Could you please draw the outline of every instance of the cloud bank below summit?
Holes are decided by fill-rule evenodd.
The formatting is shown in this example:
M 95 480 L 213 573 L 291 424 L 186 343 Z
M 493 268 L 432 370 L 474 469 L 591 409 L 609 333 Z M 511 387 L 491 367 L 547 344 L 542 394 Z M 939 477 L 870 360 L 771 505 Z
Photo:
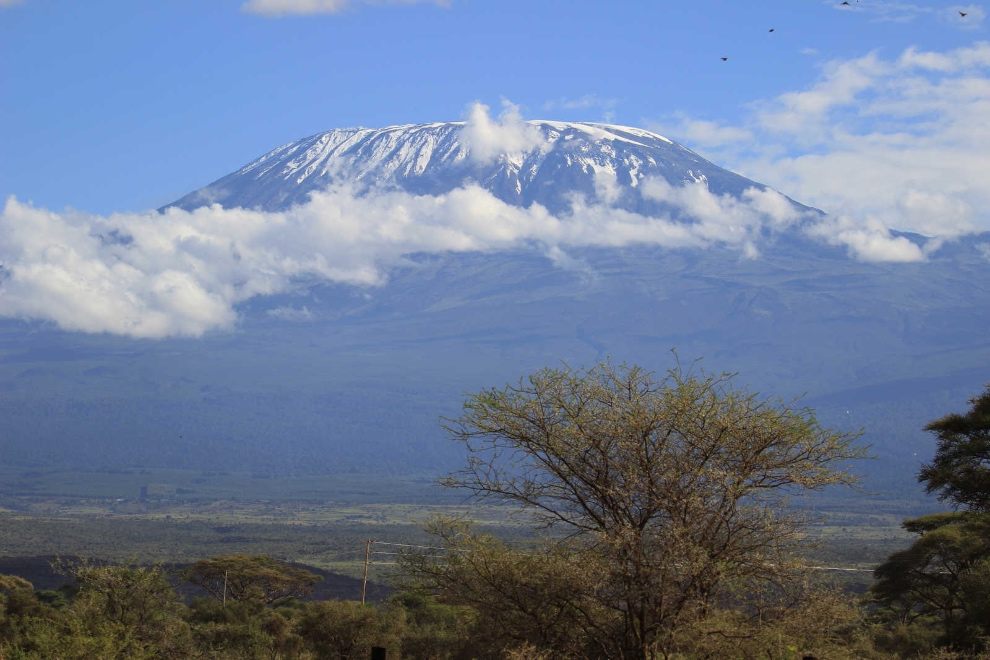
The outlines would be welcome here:
M 756 256 L 755 236 L 766 226 L 783 227 L 799 219 L 797 210 L 776 192 L 751 189 L 743 200 L 713 195 L 700 183 L 681 190 L 659 181 L 649 183 L 650 194 L 673 203 L 697 206 L 697 222 L 685 223 L 662 217 L 649 217 L 577 199 L 570 213 L 557 217 L 538 205 L 524 208 L 506 204 L 478 186 L 469 185 L 440 196 L 418 196 L 394 190 L 359 194 L 344 184 L 313 195 L 309 202 L 279 213 L 215 207 L 101 216 L 72 212 L 54 213 L 9 198 L 0 215 L 0 316 L 47 320 L 66 330 L 150 338 L 202 335 L 208 331 L 230 329 L 237 321 L 236 305 L 254 297 L 284 292 L 318 281 L 373 287 L 386 283 L 388 271 L 410 254 L 504 250 L 537 245 L 553 263 L 563 264 L 567 248 L 642 245 L 701 248 L 717 244 L 738 248 L 742 254 Z

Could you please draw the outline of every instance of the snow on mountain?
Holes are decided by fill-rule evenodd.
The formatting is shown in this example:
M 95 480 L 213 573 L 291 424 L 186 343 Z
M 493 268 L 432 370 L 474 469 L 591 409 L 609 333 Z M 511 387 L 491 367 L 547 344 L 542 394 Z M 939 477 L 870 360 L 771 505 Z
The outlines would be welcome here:
M 187 210 L 214 203 L 224 206 L 280 210 L 306 201 L 309 194 L 343 180 L 369 187 L 393 187 L 416 194 L 442 194 L 472 181 L 505 202 L 526 207 L 537 202 L 556 214 L 569 208 L 575 193 L 595 201 L 606 198 L 610 205 L 636 212 L 655 212 L 660 205 L 638 193 L 639 182 L 657 176 L 674 185 L 704 181 L 713 193 L 738 196 L 748 188 L 766 187 L 711 163 L 689 149 L 655 133 L 634 127 L 584 122 L 531 121 L 524 124 L 537 138 L 525 151 L 501 154 L 491 159 L 474 158 L 465 122 L 452 122 L 400 125 L 377 129 L 361 128 L 335 129 L 280 146 L 233 173 L 170 204 Z

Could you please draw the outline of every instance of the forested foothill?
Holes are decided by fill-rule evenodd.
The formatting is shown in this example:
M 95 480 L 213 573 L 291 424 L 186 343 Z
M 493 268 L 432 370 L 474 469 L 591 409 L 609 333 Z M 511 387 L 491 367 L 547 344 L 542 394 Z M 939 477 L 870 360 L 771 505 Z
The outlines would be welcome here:
M 467 398 L 460 416 L 444 420 L 444 428 L 466 452 L 465 466 L 442 481 L 461 497 L 462 509 L 437 509 L 427 528 L 404 543 L 386 543 L 376 558 L 387 558 L 389 587 L 367 597 L 318 591 L 324 573 L 261 553 L 206 553 L 184 566 L 136 561 L 64 560 L 55 563 L 68 582 L 57 589 L 14 575 L 0 575 L 0 658 L 365 658 L 384 652 L 388 658 L 990 658 L 990 387 L 971 400 L 969 411 L 945 415 L 925 428 L 936 439 L 935 457 L 918 473 L 919 488 L 940 499 L 948 510 L 906 519 L 903 543 L 868 563 L 850 543 L 831 554 L 809 519 L 809 509 L 791 505 L 835 488 L 857 488 L 851 466 L 868 456 L 858 433 L 824 427 L 809 408 L 751 393 L 729 376 L 679 366 L 664 374 L 606 362 L 589 369 L 544 369 L 512 385 L 484 390 Z M 507 525 L 473 522 L 463 496 L 513 521 Z M 366 521 L 345 543 L 355 547 L 372 522 Z M 361 575 L 360 552 L 349 566 L 351 575 Z M 286 546 L 274 556 L 288 556 L 300 548 Z

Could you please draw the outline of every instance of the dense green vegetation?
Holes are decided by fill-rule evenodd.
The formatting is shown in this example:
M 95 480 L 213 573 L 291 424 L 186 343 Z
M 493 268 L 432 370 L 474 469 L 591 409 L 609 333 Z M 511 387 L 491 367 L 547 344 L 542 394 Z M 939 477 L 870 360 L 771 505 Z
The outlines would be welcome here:
M 392 657 L 450 657 L 466 652 L 472 643 L 474 619 L 467 609 L 441 604 L 431 597 L 408 594 L 374 606 L 352 601 L 301 601 L 295 598 L 318 578 L 291 566 L 262 557 L 226 556 L 189 568 L 190 579 L 223 564 L 229 588 L 185 604 L 174 591 L 161 567 L 80 564 L 66 568 L 76 580 L 74 588 L 57 592 L 33 590 L 29 581 L 0 575 L 0 659 L 181 658 L 267 659 L 276 658 L 368 658 L 372 646 L 386 647 Z

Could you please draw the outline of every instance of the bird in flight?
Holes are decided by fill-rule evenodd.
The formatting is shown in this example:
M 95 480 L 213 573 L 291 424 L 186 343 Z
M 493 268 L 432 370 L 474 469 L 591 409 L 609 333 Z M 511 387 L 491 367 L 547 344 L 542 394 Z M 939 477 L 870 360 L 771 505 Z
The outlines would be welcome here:
M 959 10 L 958 12 L 961 17 L 966 17 L 968 14 L 969 13 Z
M 850 4 L 848 1 L 844 0 L 844 1 L 840 3 L 840 6 L 850 6 Z
M 775 32 L 775 28 L 770 28 L 769 31 L 771 33 Z
M 720 58 L 722 62 L 728 61 L 729 58 L 724 56 Z

